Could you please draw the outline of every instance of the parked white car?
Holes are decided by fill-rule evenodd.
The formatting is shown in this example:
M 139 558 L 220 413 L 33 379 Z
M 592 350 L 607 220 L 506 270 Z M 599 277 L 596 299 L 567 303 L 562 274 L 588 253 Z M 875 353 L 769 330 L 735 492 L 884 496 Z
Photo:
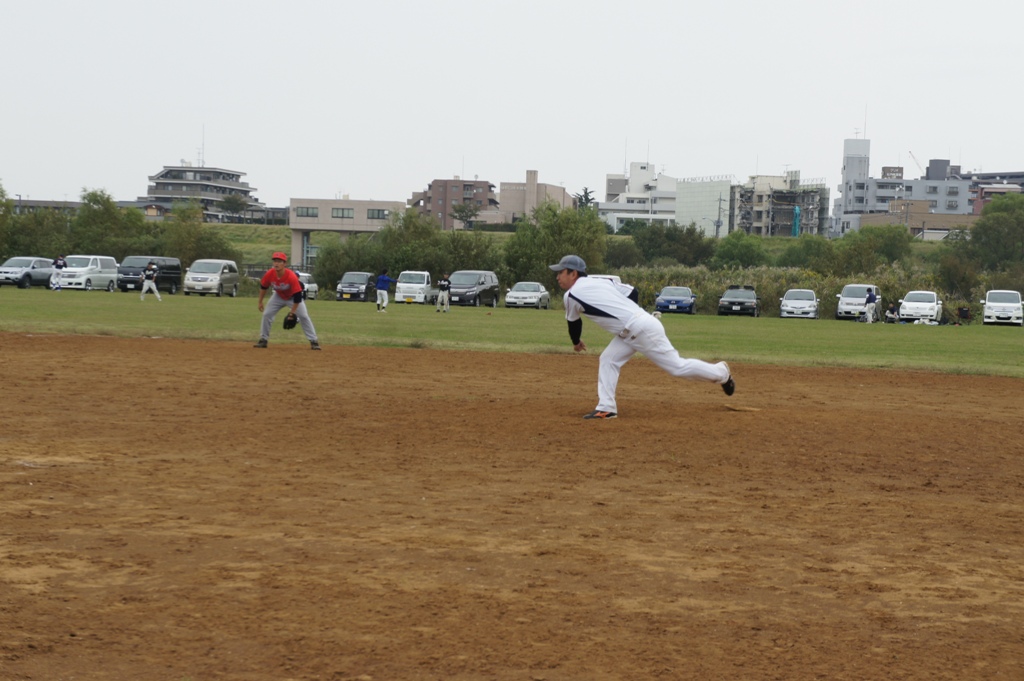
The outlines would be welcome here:
M 900 300 L 899 317 L 901 321 L 923 320 L 938 322 L 942 319 L 943 302 L 938 297 L 936 293 L 931 291 L 910 291 Z
M 877 286 L 873 284 L 846 284 L 840 294 L 836 294 L 837 302 L 836 319 L 852 319 L 858 322 L 865 313 L 867 289 L 871 288 L 876 295 L 875 314 L 875 321 L 880 321 L 885 308 L 882 296 Z
M 512 288 L 507 291 L 505 298 L 505 307 L 533 307 L 538 309 L 542 308 L 547 309 L 550 303 L 550 294 L 543 285 L 538 282 L 517 282 Z
M 319 290 L 318 286 L 312 274 L 300 272 L 296 272 L 301 282 L 304 286 L 305 294 L 305 298 L 311 300 L 317 299 Z
M 1023 310 L 1021 292 L 1009 290 L 992 290 L 987 292 L 985 300 L 980 301 L 984 307 L 983 314 L 983 324 L 1015 324 L 1019 326 L 1024 326 L 1024 308 Z
M 795 318 L 818 319 L 819 300 L 814 290 L 801 289 L 789 289 L 780 300 L 780 318 Z
M 111 292 L 115 290 L 118 271 L 118 264 L 114 258 L 106 256 L 88 255 L 70 255 L 65 258 L 67 265 L 62 271 L 61 278 L 61 287 L 66 288 L 75 288 L 89 291 L 102 289 Z

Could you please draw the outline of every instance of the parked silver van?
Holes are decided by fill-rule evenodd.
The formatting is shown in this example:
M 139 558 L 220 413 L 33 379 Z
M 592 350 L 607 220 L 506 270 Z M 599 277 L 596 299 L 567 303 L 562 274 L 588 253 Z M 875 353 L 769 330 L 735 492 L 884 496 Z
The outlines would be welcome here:
M 67 288 L 87 290 L 104 289 L 110 292 L 115 291 L 118 271 L 118 265 L 115 259 L 108 256 L 86 255 L 70 255 L 65 258 L 67 265 L 62 271 L 60 283 L 62 288 Z
M 234 261 L 214 259 L 201 259 L 195 261 L 186 271 L 183 288 L 184 295 L 188 296 L 192 293 L 196 293 L 202 296 L 212 293 L 219 297 L 226 294 L 232 297 L 237 296 L 240 279 L 238 267 Z

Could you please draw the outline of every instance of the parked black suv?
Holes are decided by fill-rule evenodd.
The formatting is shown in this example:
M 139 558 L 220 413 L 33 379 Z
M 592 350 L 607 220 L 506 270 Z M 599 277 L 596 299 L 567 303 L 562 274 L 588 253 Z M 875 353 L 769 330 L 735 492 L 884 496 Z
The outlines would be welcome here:
M 448 277 L 451 282 L 450 293 L 450 303 L 454 305 L 465 305 L 498 307 L 500 295 L 500 287 L 496 274 L 491 271 L 469 270 L 462 270 L 453 273 Z
M 182 267 L 179 259 L 159 256 L 127 256 L 117 268 L 117 286 L 123 293 L 132 290 L 139 291 L 142 286 L 141 274 L 152 260 L 158 269 L 156 283 L 157 288 L 173 295 L 180 289 L 182 280 Z
M 730 285 L 718 302 L 718 315 L 748 315 L 754 317 L 758 317 L 760 313 L 760 300 L 757 296 L 753 286 L 746 286 Z
M 375 286 L 376 276 L 368 272 L 345 272 L 338 284 L 336 290 L 336 300 L 367 301 L 372 302 L 376 300 Z

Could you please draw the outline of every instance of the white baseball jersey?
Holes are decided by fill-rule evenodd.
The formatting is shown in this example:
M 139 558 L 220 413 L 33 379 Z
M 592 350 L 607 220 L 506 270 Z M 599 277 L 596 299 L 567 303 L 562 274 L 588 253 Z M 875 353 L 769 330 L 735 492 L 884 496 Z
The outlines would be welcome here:
M 600 278 L 580 277 L 566 293 L 563 299 L 567 321 L 572 322 L 579 320 L 582 314 L 613 335 L 618 335 L 626 329 L 629 322 L 639 315 L 649 314 L 627 296 L 632 292 L 633 287 L 624 284 L 618 285 L 607 279 Z

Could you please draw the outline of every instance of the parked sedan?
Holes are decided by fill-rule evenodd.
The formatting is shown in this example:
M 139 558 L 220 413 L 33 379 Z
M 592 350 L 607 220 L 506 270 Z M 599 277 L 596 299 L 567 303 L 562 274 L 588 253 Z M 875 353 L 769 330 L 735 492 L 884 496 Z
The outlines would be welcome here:
M 505 298 L 505 307 L 533 307 L 539 309 L 543 307 L 545 309 L 549 308 L 550 302 L 550 294 L 543 285 L 537 282 L 518 282 L 510 289 L 508 289 Z
M 655 310 L 662 313 L 680 313 L 695 314 L 696 297 L 690 288 L 679 286 L 665 286 L 658 295 L 655 302 Z
M 754 317 L 758 317 L 760 313 L 760 300 L 757 296 L 753 286 L 745 286 L 731 285 L 719 300 L 718 309 L 718 315 L 748 315 Z
M 801 289 L 789 289 L 780 300 L 780 318 L 796 318 L 819 319 L 819 314 L 818 310 L 819 300 L 814 290 Z
M 28 288 L 32 286 L 48 286 L 53 272 L 51 259 L 36 257 L 11 257 L 0 268 L 0 285 L 15 285 L 19 288 Z
M 924 320 L 937 322 L 941 320 L 943 303 L 933 291 L 910 291 L 900 300 L 899 317 L 901 321 Z
M 1015 324 L 1019 326 L 1024 326 L 1024 309 L 1021 295 L 1018 291 L 1008 290 L 991 290 L 987 292 L 985 300 L 980 301 L 983 306 L 983 324 L 991 324 L 1000 323 Z

